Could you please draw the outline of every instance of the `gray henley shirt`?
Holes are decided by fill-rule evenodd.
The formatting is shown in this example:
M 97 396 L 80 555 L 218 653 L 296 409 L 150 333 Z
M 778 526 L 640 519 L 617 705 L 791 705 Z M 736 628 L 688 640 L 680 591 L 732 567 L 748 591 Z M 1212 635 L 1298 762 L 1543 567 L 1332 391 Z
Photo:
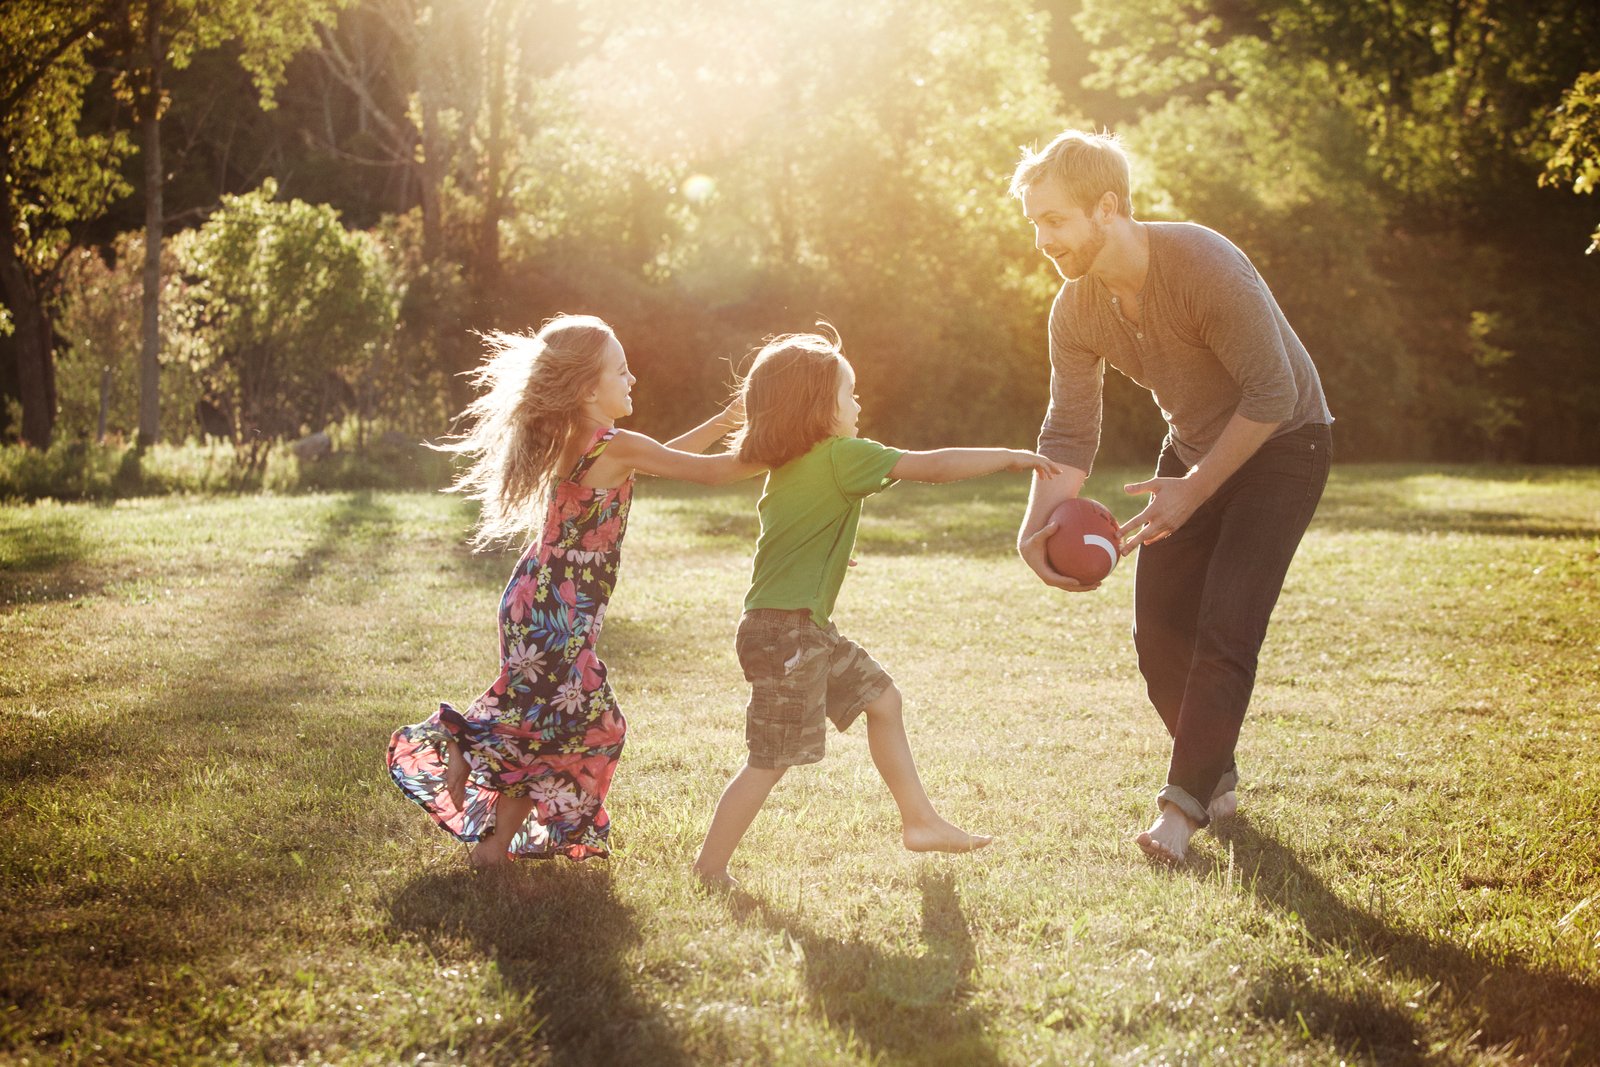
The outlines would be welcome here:
M 1149 263 L 1137 327 L 1123 316 L 1108 287 L 1093 274 L 1063 284 L 1054 302 L 1049 323 L 1052 398 L 1037 441 L 1039 452 L 1063 464 L 1090 472 L 1100 439 L 1104 364 L 1108 363 L 1151 392 L 1160 407 L 1179 459 L 1191 467 L 1210 451 L 1234 412 L 1252 421 L 1279 424 L 1274 437 L 1309 424 L 1332 422 L 1316 368 L 1264 281 L 1243 252 L 1221 235 L 1196 223 L 1143 223 L 1149 238 Z

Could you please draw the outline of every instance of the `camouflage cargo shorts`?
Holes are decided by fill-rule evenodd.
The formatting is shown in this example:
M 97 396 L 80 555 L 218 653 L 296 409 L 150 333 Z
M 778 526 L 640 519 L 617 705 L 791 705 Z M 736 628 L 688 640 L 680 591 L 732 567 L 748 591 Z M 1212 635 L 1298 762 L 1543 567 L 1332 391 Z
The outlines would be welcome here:
M 750 767 L 773 769 L 819 762 L 825 754 L 826 724 L 830 719 L 841 732 L 857 718 L 865 707 L 892 683 L 891 677 L 862 647 L 841 636 L 833 625 L 818 627 L 806 610 L 755 609 L 742 615 L 736 637 L 737 655 L 753 691 L 747 709 L 746 734 Z

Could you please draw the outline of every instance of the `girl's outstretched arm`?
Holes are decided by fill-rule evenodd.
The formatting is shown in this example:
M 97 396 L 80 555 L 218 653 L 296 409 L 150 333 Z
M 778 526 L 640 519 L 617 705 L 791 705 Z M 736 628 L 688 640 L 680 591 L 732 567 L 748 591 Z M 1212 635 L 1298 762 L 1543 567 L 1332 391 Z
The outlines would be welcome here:
M 929 451 L 905 453 L 889 473 L 891 478 L 930 483 L 946 483 L 1006 471 L 1032 471 L 1041 478 L 1049 479 L 1064 472 L 1065 468 L 1044 456 L 1028 451 L 996 448 L 948 448 Z
M 650 474 L 660 478 L 677 478 L 678 482 L 698 482 L 702 485 L 721 485 L 762 474 L 766 467 L 739 461 L 738 454 L 724 452 L 702 457 L 700 453 L 739 425 L 742 415 L 735 403 L 724 407 L 722 413 L 662 445 L 657 439 L 629 430 L 618 430 L 602 458 L 643 474 Z

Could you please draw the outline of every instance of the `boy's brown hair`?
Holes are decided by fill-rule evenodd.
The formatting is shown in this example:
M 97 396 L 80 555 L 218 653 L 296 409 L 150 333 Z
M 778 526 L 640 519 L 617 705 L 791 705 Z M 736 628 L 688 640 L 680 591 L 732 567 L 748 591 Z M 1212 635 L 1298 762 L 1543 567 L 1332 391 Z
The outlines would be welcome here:
M 816 333 L 782 335 L 768 340 L 739 385 L 744 404 L 744 423 L 730 443 L 741 461 L 775 469 L 802 455 L 836 432 L 841 374 L 846 363 L 836 332 L 832 340 Z

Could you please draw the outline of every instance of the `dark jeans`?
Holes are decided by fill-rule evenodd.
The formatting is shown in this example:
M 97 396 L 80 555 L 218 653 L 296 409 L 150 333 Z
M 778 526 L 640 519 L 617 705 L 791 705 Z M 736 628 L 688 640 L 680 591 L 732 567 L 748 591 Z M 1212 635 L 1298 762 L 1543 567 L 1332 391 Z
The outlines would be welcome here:
M 1174 740 L 1166 787 L 1158 794 L 1158 805 L 1175 804 L 1202 827 L 1208 823 L 1206 807 L 1211 797 L 1231 789 L 1237 780 L 1234 751 L 1255 679 L 1258 654 L 1289 566 L 1324 490 L 1331 460 L 1331 428 L 1322 424 L 1306 426 L 1267 441 L 1174 534 L 1139 549 L 1135 588 L 1135 645 L 1150 699 Z M 1158 476 L 1181 477 L 1188 471 L 1168 440 L 1157 463 Z

